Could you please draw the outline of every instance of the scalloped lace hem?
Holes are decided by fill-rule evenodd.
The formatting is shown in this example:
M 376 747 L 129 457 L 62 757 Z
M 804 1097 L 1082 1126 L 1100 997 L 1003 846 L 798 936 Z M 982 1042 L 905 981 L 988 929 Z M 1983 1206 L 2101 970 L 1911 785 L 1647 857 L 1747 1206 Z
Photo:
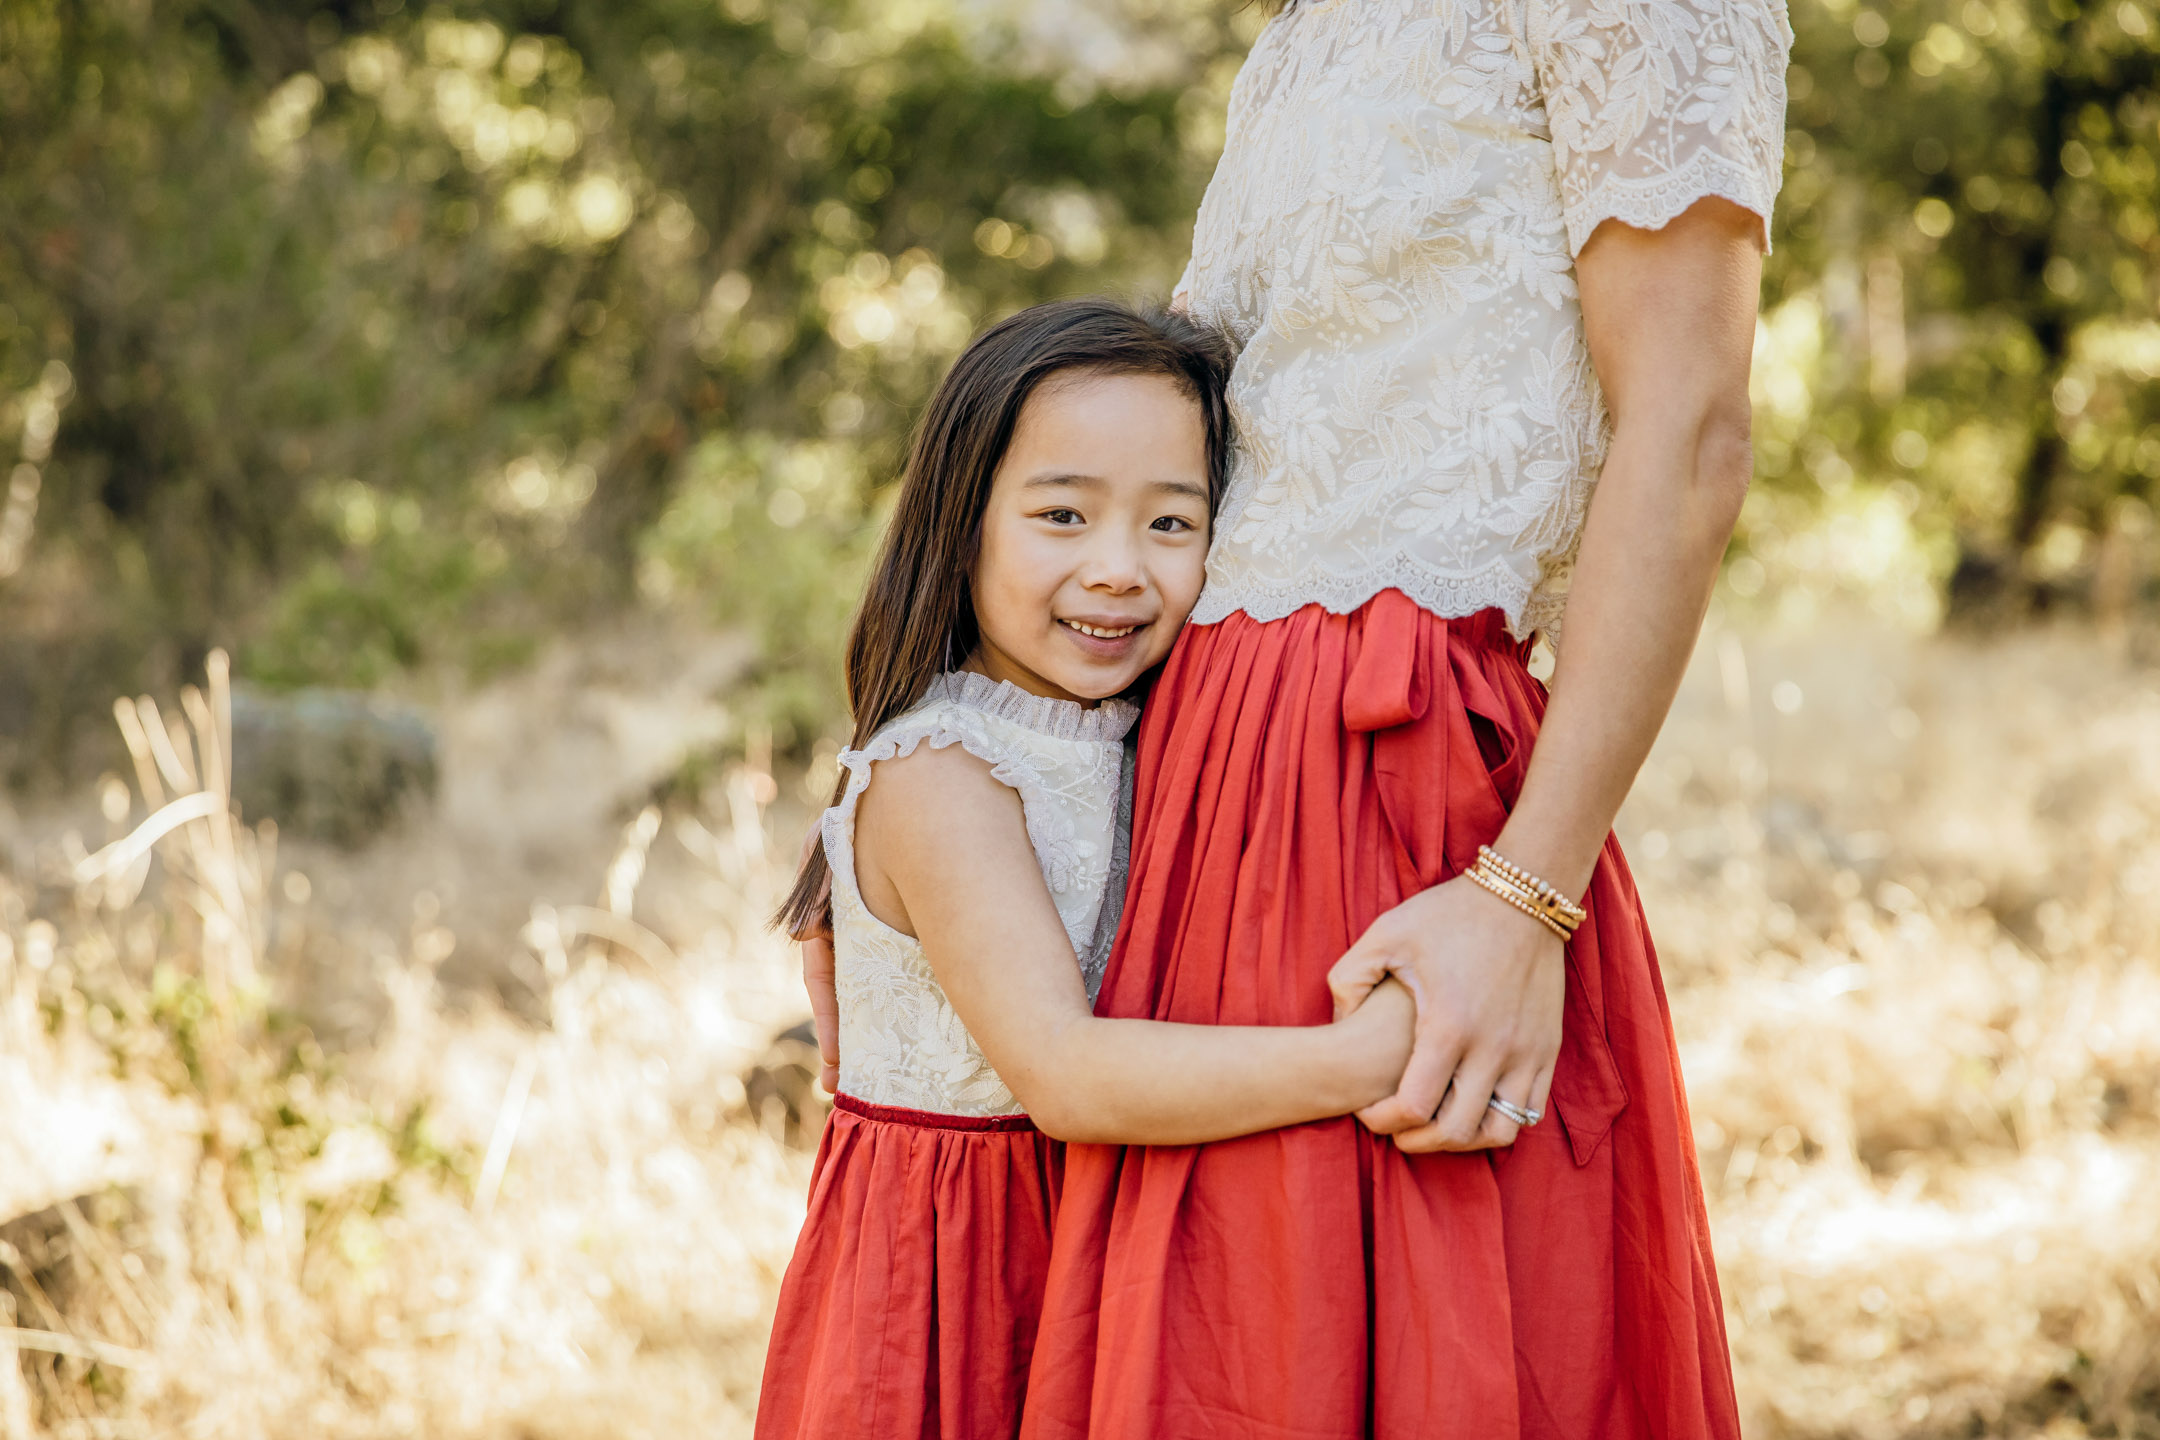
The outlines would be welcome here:
M 1469 577 L 1437 575 L 1404 555 L 1387 563 L 1366 567 L 1351 576 L 1312 572 L 1272 583 L 1247 574 L 1208 584 L 1192 614 L 1191 624 L 1213 624 L 1240 612 L 1260 623 L 1282 619 L 1313 603 L 1335 614 L 1350 614 L 1384 590 L 1397 588 L 1426 611 L 1443 618 L 1462 618 L 1492 607 L 1504 611 L 1510 635 L 1522 641 L 1541 631 L 1556 635 L 1566 597 L 1528 581 L 1503 562 Z
M 1713 150 L 1703 150 L 1679 171 L 1634 180 L 1607 174 L 1589 194 L 1564 206 L 1571 254 L 1578 256 L 1600 223 L 1611 218 L 1644 230 L 1660 230 L 1698 201 L 1710 197 L 1725 199 L 1755 214 L 1761 223 L 1764 253 L 1770 253 L 1769 224 L 1777 189 L 1744 164 Z

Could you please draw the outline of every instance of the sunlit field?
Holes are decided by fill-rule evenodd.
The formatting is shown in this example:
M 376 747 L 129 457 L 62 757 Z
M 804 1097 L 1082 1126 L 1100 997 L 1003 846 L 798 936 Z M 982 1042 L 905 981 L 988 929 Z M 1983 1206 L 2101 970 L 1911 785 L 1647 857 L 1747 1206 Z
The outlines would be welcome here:
M 770 1300 L 793 1237 L 819 1115 L 788 1028 L 804 1013 L 788 949 L 761 930 L 806 813 L 802 781 L 751 759 L 613 814 L 564 802 L 590 872 L 489 907 L 429 879 L 445 821 L 421 815 L 358 855 L 293 846 L 226 807 L 228 698 L 218 659 L 199 690 L 118 709 L 132 760 L 71 822 L 18 820 L 0 894 L 0 1317 L 20 1363 L 0 1362 L 0 1433 L 9 1436 L 728 1436 L 748 1433 Z M 1659 938 L 1684 1053 L 1749 1433 L 1756 1437 L 2155 1435 L 2160 1414 L 2160 678 L 2129 644 L 2063 631 L 2003 640 L 1903 640 L 1824 624 L 1801 639 L 1712 630 L 1621 826 Z M 534 764 L 517 825 L 545 824 L 549 768 Z

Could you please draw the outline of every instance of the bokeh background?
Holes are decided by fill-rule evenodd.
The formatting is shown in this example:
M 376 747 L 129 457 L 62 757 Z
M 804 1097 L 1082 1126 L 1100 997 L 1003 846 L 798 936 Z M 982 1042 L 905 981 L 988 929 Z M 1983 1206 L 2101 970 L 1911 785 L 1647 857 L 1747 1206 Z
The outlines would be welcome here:
M 984 319 L 1059 293 L 1169 290 L 1258 11 L 1218 0 L 521 0 L 0 0 L 0 1436 L 618 1437 L 747 1434 L 773 1290 L 791 1244 L 818 1124 L 791 952 L 762 929 L 843 733 L 837 646 L 910 422 L 942 364 Z M 1750 1434 L 1771 1437 L 2160 1435 L 2160 685 L 2152 507 L 2160 464 L 2160 10 L 2146 0 L 1796 0 L 1788 163 L 1756 352 L 1758 476 L 1684 695 L 1620 825 L 1665 953 Z

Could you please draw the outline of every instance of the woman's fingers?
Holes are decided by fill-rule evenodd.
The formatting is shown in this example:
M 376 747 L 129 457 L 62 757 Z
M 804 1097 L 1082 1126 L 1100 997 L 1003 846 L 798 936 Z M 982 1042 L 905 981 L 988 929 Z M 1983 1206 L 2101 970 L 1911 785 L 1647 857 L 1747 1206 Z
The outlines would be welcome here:
M 1488 1106 L 1497 1086 L 1500 1067 L 1496 1057 L 1473 1053 L 1466 1056 L 1433 1120 L 1433 1149 L 1462 1150 L 1475 1148 L 1488 1117 L 1494 1114 Z
M 1446 1131 L 1438 1121 L 1397 1134 L 1394 1138 L 1397 1148 L 1405 1153 L 1466 1152 L 1505 1147 L 1514 1144 L 1522 1127 L 1488 1106 L 1476 1130 L 1467 1141 L 1459 1141 Z
M 1541 1113 L 1549 1113 L 1550 1092 L 1553 1078 L 1554 1066 L 1549 1062 L 1536 1073 L 1531 1084 L 1528 1108 Z
M 1396 1133 L 1396 1145 L 1406 1153 L 1457 1152 L 1506 1147 L 1515 1143 L 1524 1127 L 1491 1105 L 1494 1096 L 1527 1110 L 1542 1112 L 1550 1086 L 1551 1068 L 1536 1069 L 1521 1063 L 1486 1091 L 1482 1112 L 1472 1121 L 1470 1100 L 1477 1095 L 1476 1081 L 1463 1079 L 1470 1069 L 1467 1061 L 1433 1122 Z
M 1394 1095 L 1357 1113 L 1360 1121 L 1377 1134 L 1396 1134 L 1428 1125 L 1441 1102 L 1460 1059 L 1460 1043 L 1443 1034 L 1428 1042 L 1426 1015 L 1420 1013 L 1417 1042 Z
M 1525 1064 L 1504 1075 L 1494 1088 L 1493 1097 L 1529 1113 L 1539 1113 L 1543 1108 L 1538 1085 L 1543 1074 L 1535 1065 Z M 1489 1103 L 1477 1141 L 1467 1148 L 1475 1149 L 1503 1147 L 1514 1143 L 1526 1127 Z
M 1494 1086 L 1493 1096 L 1524 1111 L 1539 1112 L 1543 1109 L 1538 1098 L 1538 1085 L 1543 1069 L 1538 1064 L 1525 1062 L 1515 1066 L 1501 1076 Z

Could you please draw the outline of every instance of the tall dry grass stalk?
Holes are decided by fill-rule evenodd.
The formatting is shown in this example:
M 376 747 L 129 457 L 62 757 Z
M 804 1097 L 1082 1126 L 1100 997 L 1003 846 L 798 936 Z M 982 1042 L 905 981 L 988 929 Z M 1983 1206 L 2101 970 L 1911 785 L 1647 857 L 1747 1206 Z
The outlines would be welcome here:
M 455 941 L 424 904 L 378 971 L 388 1019 L 364 1047 L 326 1055 L 277 1006 L 310 923 L 276 871 L 269 827 L 240 825 L 223 796 L 222 662 L 174 720 L 141 700 L 120 707 L 140 790 L 114 843 L 0 893 L 0 1434 L 19 1435 L 651 1437 L 746 1431 L 772 1291 L 800 1216 L 805 1154 L 783 1143 L 782 1101 L 748 1073 L 776 1028 L 800 1014 L 790 954 L 760 929 L 793 848 L 767 834 L 773 779 L 755 763 L 734 771 L 709 820 L 645 812 L 630 820 L 590 904 L 535 907 L 527 928 L 540 1024 L 434 982 Z M 1827 635 L 1792 642 L 1712 633 L 1621 825 L 1659 937 L 1685 1058 L 1749 1433 L 1759 1440 L 1894 1436 L 2146 1436 L 2160 1424 L 2160 679 L 2095 641 L 2067 633 L 1980 645 Z M 639 888 L 670 845 L 695 855 L 711 879 L 711 923 L 694 942 L 667 943 Z
M 746 1434 L 769 1298 L 799 1221 L 806 1159 L 781 1141 L 779 1114 L 754 1115 L 742 1080 L 799 1002 L 787 987 L 790 957 L 757 923 L 778 899 L 762 814 L 771 779 L 743 769 L 729 779 L 727 826 L 679 820 L 675 837 L 708 861 L 732 917 L 680 954 L 635 918 L 638 884 L 662 817 L 649 809 L 629 824 L 595 906 L 536 907 L 526 936 L 538 958 L 547 1026 L 537 1030 L 472 997 L 447 1004 L 434 975 L 456 942 L 422 907 L 401 953 L 379 959 L 388 1020 L 368 1047 L 328 1056 L 277 1005 L 276 966 L 302 941 L 303 913 L 276 882 L 274 827 L 242 825 L 228 802 L 229 704 L 224 657 L 212 656 L 207 691 L 186 691 L 178 719 L 144 699 L 117 707 L 145 814 L 121 837 L 38 886 L 0 886 L 0 1435 L 239 1435 Z

